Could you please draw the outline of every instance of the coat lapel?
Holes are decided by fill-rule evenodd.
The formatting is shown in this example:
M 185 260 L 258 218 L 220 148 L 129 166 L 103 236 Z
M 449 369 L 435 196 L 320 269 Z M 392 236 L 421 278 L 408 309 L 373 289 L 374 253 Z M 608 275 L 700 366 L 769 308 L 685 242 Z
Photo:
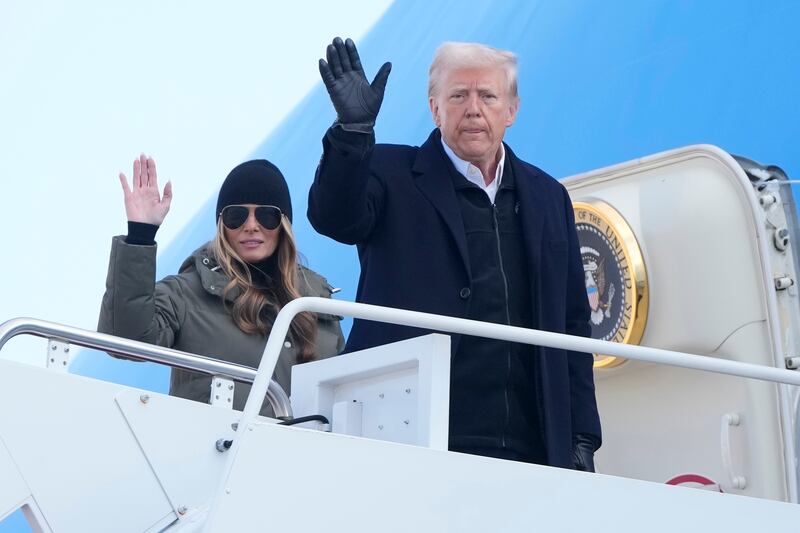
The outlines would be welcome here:
M 548 198 L 548 194 L 541 177 L 522 164 L 509 147 L 505 145 L 507 164 L 510 163 L 514 172 L 521 227 L 533 290 L 536 292 L 540 277 L 541 259 L 541 253 L 543 245 L 543 235 Z M 537 301 L 535 293 L 533 301 Z
M 436 209 L 443 220 L 454 240 L 470 280 L 471 274 L 465 233 L 459 205 L 450 175 L 452 163 L 448 159 L 441 146 L 440 136 L 438 130 L 434 131 L 420 148 L 412 169 L 417 187 Z

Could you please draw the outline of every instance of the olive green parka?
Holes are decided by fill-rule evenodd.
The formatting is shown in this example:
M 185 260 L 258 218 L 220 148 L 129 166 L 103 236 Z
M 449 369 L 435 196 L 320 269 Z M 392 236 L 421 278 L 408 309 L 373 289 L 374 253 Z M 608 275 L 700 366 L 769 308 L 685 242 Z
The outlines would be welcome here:
M 107 278 L 97 331 L 257 368 L 267 340 L 267 336 L 245 333 L 236 326 L 228 309 L 239 293 L 236 287 L 223 296 L 224 289 L 229 281 L 206 244 L 186 259 L 177 274 L 155 282 L 156 260 L 156 246 L 127 244 L 124 236 L 113 237 Z M 212 376 L 172 368 L 170 390 L 171 395 L 208 403 Z M 345 345 L 338 315 L 316 314 L 318 326 L 315 345 L 315 360 L 339 354 Z M 297 287 L 302 296 L 330 297 L 332 288 L 323 277 L 300 265 L 297 272 Z M 286 338 L 273 377 L 289 395 L 292 366 L 298 363 L 299 354 L 291 338 Z M 233 403 L 234 409 L 242 409 L 250 390 L 250 385 L 237 383 Z M 265 403 L 261 414 L 272 416 L 272 409 Z

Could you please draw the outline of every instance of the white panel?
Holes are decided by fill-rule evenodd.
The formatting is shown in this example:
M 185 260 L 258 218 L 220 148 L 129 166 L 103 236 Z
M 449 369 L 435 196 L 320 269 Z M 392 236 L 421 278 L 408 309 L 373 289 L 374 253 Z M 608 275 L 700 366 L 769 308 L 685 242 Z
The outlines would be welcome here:
M 149 394 L 147 404 L 140 401 L 141 390 L 125 390 L 117 396 L 116 400 L 131 430 L 174 509 L 186 508 L 187 511 L 208 505 L 220 480 L 226 458 L 225 454 L 216 450 L 215 443 L 220 438 L 236 438 L 231 425 L 239 419 L 241 412 L 224 407 L 210 407 L 204 404 L 157 394 Z
M 355 400 L 346 400 L 333 403 L 331 424 L 332 426 L 332 432 L 356 436 L 362 436 L 363 432 L 363 404 Z
M 776 407 L 776 386 L 772 384 L 676 368 L 643 365 L 597 382 L 598 401 L 603 423 L 604 443 L 597 455 L 597 467 L 600 472 L 665 483 L 684 474 L 701 475 L 721 485 L 724 491 L 781 500 L 788 498 L 780 435 L 780 424 Z M 732 487 L 722 461 L 720 426 L 722 417 L 729 413 L 739 413 L 743 419 L 741 425 L 730 429 L 735 469 L 747 476 L 748 483 L 744 491 Z
M 5 379 L 0 396 L 0 435 L 24 478 L 49 525 L 56 532 L 106 533 L 110 531 L 139 533 L 155 526 L 162 527 L 177 518 L 113 398 L 127 387 L 0 360 L 0 374 Z
M 622 478 L 564 470 L 282 426 L 257 424 L 244 438 L 212 524 L 204 531 L 221 532 L 279 531 L 432 532 L 484 533 L 494 531 L 594 531 L 672 533 L 676 531 L 795 532 L 800 522 L 800 506 L 766 500 L 674 487 Z M 289 455 L 298 460 L 287 461 Z
M 0 439 L 0 472 L 2 481 L 0 481 L 0 522 L 11 513 L 20 507 L 23 502 L 30 495 L 30 491 L 19 472 L 1 438 Z
M 351 412 L 340 408 L 334 413 L 334 404 L 355 402 L 360 405 L 361 425 L 357 435 L 383 440 L 447 449 L 448 442 L 450 362 L 450 337 L 438 334 L 432 334 L 293 367 L 292 374 L 292 404 L 295 417 L 320 413 L 330 419 L 335 431 L 345 424 L 335 419 L 338 412 L 350 416 Z
M 421 444 L 417 430 L 420 423 L 419 417 L 424 415 L 417 401 L 418 374 L 416 365 L 412 369 L 390 372 L 372 378 L 358 380 L 348 383 L 343 383 L 333 387 L 333 401 L 335 405 L 341 402 L 355 403 L 361 406 L 361 428 L 359 436 L 409 444 Z M 333 424 L 338 427 L 334 414 Z M 367 353 L 362 357 L 368 357 Z

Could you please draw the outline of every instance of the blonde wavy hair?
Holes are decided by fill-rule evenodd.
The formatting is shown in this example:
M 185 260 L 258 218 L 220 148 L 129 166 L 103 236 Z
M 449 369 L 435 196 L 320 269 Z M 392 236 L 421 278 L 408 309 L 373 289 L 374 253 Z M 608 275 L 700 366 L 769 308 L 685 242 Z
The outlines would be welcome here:
M 275 316 L 282 307 L 292 300 L 301 296 L 297 288 L 298 280 L 298 253 L 290 222 L 286 216 L 282 216 L 281 220 L 276 262 L 277 268 L 271 287 L 264 289 L 254 286 L 251 274 L 246 262 L 237 254 L 225 236 L 224 226 L 220 217 L 217 223 L 217 230 L 211 249 L 223 271 L 230 279 L 223 292 L 223 300 L 229 305 L 224 297 L 235 288 L 240 289 L 240 294 L 233 302 L 229 309 L 234 322 L 244 333 L 268 335 L 272 327 Z M 291 324 L 289 334 L 298 349 L 298 357 L 301 362 L 314 360 L 314 347 L 316 336 L 317 324 L 315 315 L 305 312 L 297 315 Z

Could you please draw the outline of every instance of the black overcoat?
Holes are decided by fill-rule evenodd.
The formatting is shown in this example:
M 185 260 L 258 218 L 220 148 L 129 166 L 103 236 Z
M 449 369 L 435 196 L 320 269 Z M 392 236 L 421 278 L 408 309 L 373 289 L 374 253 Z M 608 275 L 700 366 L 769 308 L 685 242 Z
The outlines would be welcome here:
M 361 269 L 356 300 L 360 302 L 459 317 L 466 317 L 471 276 L 466 238 L 456 193 L 449 175 L 452 164 L 442 148 L 439 131 L 434 130 L 422 147 L 378 144 L 365 152 L 333 146 L 327 135 L 323 140 L 324 152 L 309 194 L 308 218 L 317 231 L 340 242 L 357 245 Z M 585 336 L 590 334 L 588 301 L 570 197 L 563 185 L 539 169 L 517 158 L 506 145 L 506 161 L 514 171 L 525 250 L 531 283 L 532 314 L 536 329 Z M 546 447 L 549 465 L 572 468 L 572 437 L 579 432 L 595 436 L 600 443 L 600 424 L 595 397 L 591 355 L 541 347 L 536 365 L 541 378 Z M 355 319 L 345 351 L 354 351 L 425 334 L 423 330 Z M 453 336 L 452 348 L 455 354 L 459 336 Z

